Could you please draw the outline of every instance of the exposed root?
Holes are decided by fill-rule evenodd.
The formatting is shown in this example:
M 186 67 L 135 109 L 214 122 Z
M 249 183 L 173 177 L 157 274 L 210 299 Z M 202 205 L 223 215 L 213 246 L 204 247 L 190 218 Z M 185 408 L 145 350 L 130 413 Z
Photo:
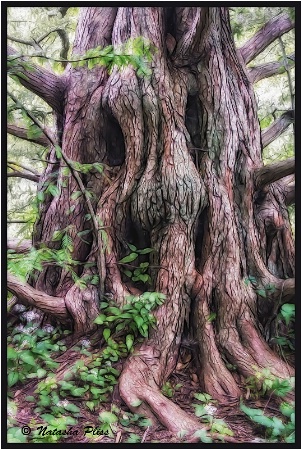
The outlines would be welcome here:
M 193 434 L 200 429 L 208 430 L 208 427 L 199 422 L 197 418 L 192 417 L 178 406 L 162 394 L 159 387 L 155 382 L 153 376 L 156 363 L 156 359 L 147 361 L 143 356 L 132 356 L 126 363 L 119 382 L 119 388 L 121 397 L 132 411 L 143 415 L 150 418 L 154 425 L 158 421 L 175 435 L 184 435 L 185 442 L 198 442 L 199 438 Z M 214 438 L 224 439 L 230 442 L 237 442 L 236 439 L 214 434 Z

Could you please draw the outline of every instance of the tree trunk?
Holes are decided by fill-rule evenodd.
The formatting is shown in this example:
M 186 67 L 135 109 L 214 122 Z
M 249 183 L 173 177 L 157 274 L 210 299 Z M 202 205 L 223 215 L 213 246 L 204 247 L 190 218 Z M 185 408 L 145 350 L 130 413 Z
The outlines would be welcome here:
M 127 294 L 146 290 L 143 285 L 126 283 L 118 262 L 126 253 L 125 241 L 140 247 L 151 247 L 155 250 L 150 258 L 152 290 L 164 293 L 167 299 L 156 311 L 157 327 L 126 361 L 119 383 L 120 394 L 130 409 L 158 419 L 174 432 L 184 429 L 192 432 L 201 427 L 199 422 L 191 418 L 162 394 L 160 388 L 175 369 L 184 332 L 198 342 L 198 371 L 201 388 L 221 402 L 229 402 L 239 398 L 241 391 L 228 367 L 230 362 L 242 376 L 250 376 L 258 369 L 269 368 L 272 374 L 284 378 L 293 374 L 293 369 L 275 355 L 264 338 L 264 330 L 270 317 L 284 300 L 291 301 L 294 295 L 294 252 L 285 200 L 279 179 L 292 173 L 292 169 L 272 180 L 263 173 L 264 181 L 259 185 L 257 176 L 263 165 L 261 157 L 262 145 L 254 93 L 245 64 L 233 41 L 227 8 L 178 7 L 174 8 L 142 7 L 100 8 L 82 8 L 73 53 L 82 54 L 90 48 L 112 44 L 117 47 L 131 38 L 142 36 L 155 45 L 151 77 L 140 78 L 130 65 L 120 70 L 115 67 L 109 76 L 104 66 L 90 70 L 68 66 L 63 76 L 65 88 L 61 112 L 57 112 L 57 138 L 67 158 L 82 163 L 104 163 L 106 177 L 98 173 L 81 175 L 84 186 L 93 193 L 92 206 L 107 235 L 107 244 L 104 248 L 106 277 L 100 280 L 119 305 L 124 304 Z M 49 163 L 39 183 L 40 191 L 50 179 L 61 187 L 58 197 L 45 196 L 35 228 L 33 243 L 37 248 L 42 242 L 57 249 L 61 243 L 51 241 L 54 231 L 66 229 L 73 241 L 72 258 L 83 263 L 99 262 L 96 234 L 83 195 L 72 201 L 72 194 L 79 189 L 72 175 L 65 177 L 61 169 L 65 164 L 50 147 Z M 34 285 L 37 290 L 65 300 L 66 309 L 73 320 L 75 332 L 84 334 L 91 330 L 104 291 L 93 286 L 80 291 L 69 272 L 56 266 L 44 268 Z M 100 273 L 97 268 L 83 265 L 74 268 L 78 276 Z M 265 290 L 269 283 L 276 287 L 266 300 L 257 294 L 257 290 Z M 89 230 L 83 242 L 80 233 Z M 257 285 L 246 281 L 253 276 Z M 139 406 L 133 406 L 138 398 L 143 403 Z

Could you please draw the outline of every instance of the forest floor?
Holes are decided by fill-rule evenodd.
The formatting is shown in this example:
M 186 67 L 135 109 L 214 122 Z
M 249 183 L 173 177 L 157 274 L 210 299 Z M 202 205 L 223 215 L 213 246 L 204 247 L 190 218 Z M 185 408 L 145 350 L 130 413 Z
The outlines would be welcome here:
M 97 412 L 106 411 L 110 411 L 113 403 L 119 408 L 119 413 L 115 412 L 119 418 L 130 412 L 119 396 L 117 387 L 115 389 L 110 402 L 101 404 L 99 411 L 90 412 L 81 398 L 67 397 L 66 399 L 71 401 L 80 408 L 80 412 L 77 416 L 77 424 L 71 427 L 67 425 L 66 429 L 78 430 L 77 436 L 61 437 L 57 444 L 68 443 L 127 443 L 175 443 L 186 442 L 168 431 L 160 425 L 151 427 L 147 426 L 143 427 L 131 423 L 126 427 L 119 423 L 115 424 L 113 437 L 102 435 L 83 434 L 86 426 L 100 427 Z M 265 428 L 250 421 L 246 415 L 239 409 L 239 405 L 220 405 L 211 400 L 208 405 L 212 408 L 213 420 L 222 419 L 233 434 L 233 438 L 240 443 L 265 443 Z M 195 393 L 200 392 L 195 376 L 189 370 L 176 375 L 172 375 L 171 384 L 176 383 L 183 385 L 174 394 L 172 400 L 191 415 L 194 415 L 194 408 L 192 404 L 196 403 Z M 37 426 L 44 422 L 34 411 L 36 404 L 27 401 L 25 397 L 33 394 L 36 384 L 33 379 L 27 386 L 22 385 L 22 390 L 17 388 L 12 390 L 13 397 L 18 403 L 18 412 L 15 426 L 31 425 L 34 430 L 33 423 Z M 257 400 L 245 399 L 244 403 L 250 407 L 262 409 L 269 416 L 281 417 L 278 406 L 273 398 L 261 398 Z M 41 436 L 41 442 L 50 442 L 46 436 Z M 201 427 L 204 422 L 201 417 Z

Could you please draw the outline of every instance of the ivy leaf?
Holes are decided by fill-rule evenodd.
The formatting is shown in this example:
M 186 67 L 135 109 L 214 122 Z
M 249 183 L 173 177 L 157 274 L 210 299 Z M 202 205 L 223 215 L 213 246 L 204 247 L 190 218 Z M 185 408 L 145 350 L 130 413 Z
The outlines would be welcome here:
M 128 243 L 129 244 L 127 244 L 131 251 L 132 250 L 134 252 L 138 251 L 137 250 L 137 247 L 133 245 Z

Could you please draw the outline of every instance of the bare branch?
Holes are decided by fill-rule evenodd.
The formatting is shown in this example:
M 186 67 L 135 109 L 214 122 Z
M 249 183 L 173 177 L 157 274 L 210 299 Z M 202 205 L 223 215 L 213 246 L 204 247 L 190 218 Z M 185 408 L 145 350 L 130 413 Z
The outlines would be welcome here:
M 33 223 L 35 222 L 31 222 L 27 220 L 7 220 L 8 225 L 9 224 L 12 224 L 17 223 L 15 224 L 28 223 Z
M 256 189 L 261 189 L 268 184 L 270 184 L 282 178 L 294 173 L 295 169 L 295 158 L 293 157 L 285 160 L 274 163 L 264 166 L 259 169 L 255 170 L 255 185 Z
M 262 141 L 262 147 L 264 148 L 267 146 L 281 135 L 288 127 L 288 126 L 294 122 L 294 112 L 293 110 L 289 110 L 281 115 L 278 119 L 274 121 L 272 125 L 262 131 L 261 135 Z
M 31 70 L 25 69 L 21 63 L 17 71 L 25 76 L 25 78 L 23 78 L 17 74 L 14 74 L 19 80 L 22 85 L 40 97 L 52 107 L 57 113 L 62 113 L 64 91 L 65 87 L 64 78 L 56 75 L 56 74 L 37 65 L 31 64 L 32 68 Z M 18 57 L 18 52 L 11 47 L 8 47 L 7 53 L 9 57 L 14 55 L 22 62 L 29 62 L 24 58 Z
M 68 52 L 69 48 L 69 40 L 68 35 L 64 29 L 60 28 L 54 28 L 46 33 L 36 40 L 37 44 L 41 42 L 53 32 L 57 32 L 61 40 L 62 45 L 62 49 L 60 53 L 60 57 L 63 59 L 67 59 Z M 64 68 L 67 64 L 67 62 L 63 62 Z
M 32 244 L 30 240 L 23 240 L 23 241 L 19 239 L 12 239 L 7 241 L 7 249 L 9 250 L 13 250 L 17 253 L 25 253 L 29 251 L 32 247 Z
M 257 56 L 276 39 L 280 36 L 294 28 L 295 25 L 287 14 L 281 14 L 276 17 L 272 19 L 263 26 L 252 38 L 248 40 L 240 50 L 240 51 L 245 62 L 247 64 L 253 60 Z
M 15 171 L 13 172 L 8 172 L 7 175 L 8 178 L 13 177 L 18 178 L 22 178 L 27 179 L 34 182 L 38 183 L 40 177 L 37 175 L 32 174 L 23 172 Z
M 13 275 L 8 273 L 7 282 L 8 290 L 16 296 L 17 296 L 20 302 L 37 308 L 46 313 L 55 316 L 61 320 L 65 321 L 69 319 L 69 315 L 67 310 L 65 304 L 64 298 L 51 296 L 35 289 L 27 283 L 22 282 L 18 278 Z
M 13 169 L 14 170 L 17 168 L 15 167 L 20 167 L 34 174 L 35 175 L 39 175 L 39 173 L 31 168 L 30 168 L 26 166 L 22 165 L 19 163 L 12 161 L 7 161 L 7 165 Z
M 277 62 L 272 62 L 263 64 L 249 68 L 248 72 L 250 79 L 252 83 L 256 83 L 264 78 L 268 78 L 275 75 L 284 73 L 287 70 L 283 62 L 279 62 L 275 61 Z M 295 56 L 294 54 L 288 57 L 287 56 L 288 65 L 291 69 L 295 64 Z
M 50 145 L 50 141 L 43 135 L 39 137 L 33 138 L 29 138 L 28 135 L 28 130 L 25 128 L 17 126 L 12 124 L 8 124 L 7 127 L 7 132 L 12 135 L 19 138 L 38 144 L 44 147 L 48 147 Z

